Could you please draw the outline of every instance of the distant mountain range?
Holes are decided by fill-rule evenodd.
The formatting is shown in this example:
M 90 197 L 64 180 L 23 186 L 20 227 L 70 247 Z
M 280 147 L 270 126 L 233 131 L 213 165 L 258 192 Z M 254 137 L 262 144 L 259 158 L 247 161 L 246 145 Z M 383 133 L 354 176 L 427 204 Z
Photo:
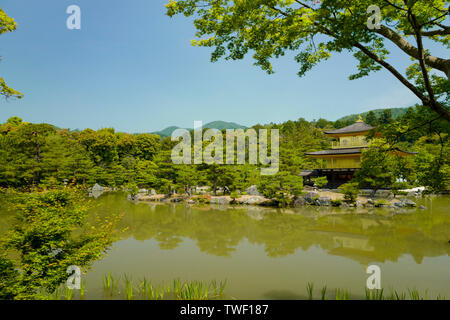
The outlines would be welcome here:
M 370 110 L 374 112 L 376 117 L 379 118 L 383 112 L 383 111 L 388 109 L 391 111 L 392 117 L 394 120 L 404 115 L 406 112 L 408 108 L 388 108 L 384 109 L 378 109 Z M 346 122 L 347 121 L 355 121 L 358 119 L 358 115 L 360 115 L 364 118 L 370 111 L 366 112 L 365 112 L 358 114 L 353 114 L 342 117 L 338 119 L 338 120 Z
M 220 130 L 227 129 L 247 129 L 247 127 L 238 124 L 233 122 L 218 121 L 214 121 L 203 125 L 203 128 L 212 128 Z M 160 131 L 154 132 L 151 133 L 160 135 L 162 137 L 166 137 L 170 136 L 175 130 L 181 128 L 177 126 L 170 126 Z M 346 122 L 355 121 L 358 119 L 358 115 L 360 115 L 364 118 L 370 111 L 365 112 L 358 114 L 353 114 L 342 117 L 337 120 Z M 392 117 L 394 120 L 404 115 L 408 108 L 386 108 L 391 111 Z M 378 119 L 385 109 L 375 109 L 372 110 L 375 114 Z M 192 130 L 191 128 L 187 128 L 185 129 Z
M 203 128 L 208 128 L 221 130 L 226 129 L 247 129 L 247 127 L 233 122 L 217 121 L 212 121 L 214 122 L 210 122 L 203 125 Z M 182 127 L 174 126 L 170 126 L 160 131 L 154 132 L 151 133 L 160 135 L 162 137 L 166 137 L 171 136 L 172 133 L 177 129 L 181 128 Z M 184 128 L 188 130 L 194 130 L 191 128 Z

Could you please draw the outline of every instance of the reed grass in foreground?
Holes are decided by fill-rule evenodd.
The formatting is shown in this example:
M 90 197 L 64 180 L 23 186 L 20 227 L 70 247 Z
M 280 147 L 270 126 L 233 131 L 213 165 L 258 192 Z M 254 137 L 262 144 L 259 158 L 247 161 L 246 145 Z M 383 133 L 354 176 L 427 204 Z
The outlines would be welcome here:
M 434 299 L 428 296 L 428 289 L 422 295 L 416 288 L 412 289 L 408 289 L 407 293 L 403 292 L 399 292 L 396 290 L 392 289 L 391 294 L 385 297 L 385 292 L 383 288 L 381 289 L 365 289 L 365 299 L 368 300 L 423 300 Z M 335 300 L 351 300 L 350 291 L 340 288 L 336 288 L 334 296 Z M 308 299 L 311 300 L 313 299 L 313 291 L 314 287 L 313 283 L 308 283 L 306 287 L 307 295 Z M 320 292 L 320 300 L 329 300 L 326 294 L 327 290 L 327 286 L 323 286 Z M 446 300 L 445 296 L 438 294 L 435 300 Z M 356 299 L 359 300 L 364 300 L 362 299 Z
M 184 282 L 179 279 L 174 279 L 172 284 L 163 284 L 153 285 L 151 281 L 144 277 L 142 280 L 135 281 L 128 275 L 123 275 L 123 277 L 115 277 L 109 274 L 103 276 L 104 287 L 103 285 L 104 298 L 134 300 L 134 299 L 145 300 L 203 300 L 224 298 L 225 294 L 226 281 L 188 281 Z
M 153 285 L 151 281 L 146 278 L 134 281 L 131 276 L 125 274 L 121 277 L 110 274 L 103 275 L 103 299 L 149 300 L 202 300 L 225 299 L 225 295 L 226 281 L 183 281 L 180 279 L 174 279 L 172 283 Z M 423 294 L 415 288 L 402 292 L 393 289 L 387 295 L 385 289 L 381 289 L 365 290 L 365 296 L 358 298 L 353 297 L 353 299 L 360 300 L 426 300 L 433 299 L 428 293 L 427 289 Z M 51 294 L 47 296 L 48 299 L 55 300 L 61 300 L 84 299 L 86 288 L 86 283 L 82 281 L 80 290 L 71 290 L 62 285 Z M 349 290 L 341 288 L 335 288 L 328 297 L 326 284 L 320 290 L 317 298 L 321 300 L 352 300 L 351 293 Z M 314 300 L 314 290 L 315 286 L 312 282 L 308 282 L 306 286 L 307 300 Z M 446 297 L 439 294 L 435 299 L 438 300 L 446 300 Z

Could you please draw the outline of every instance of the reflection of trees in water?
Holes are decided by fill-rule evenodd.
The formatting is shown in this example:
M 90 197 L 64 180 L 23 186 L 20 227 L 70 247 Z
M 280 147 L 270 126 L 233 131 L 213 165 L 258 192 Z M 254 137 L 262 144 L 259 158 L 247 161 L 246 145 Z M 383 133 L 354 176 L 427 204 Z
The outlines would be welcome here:
M 161 249 L 172 249 L 178 247 L 185 237 L 194 240 L 202 252 L 219 256 L 231 256 L 241 240 L 248 239 L 249 243 L 263 245 L 268 256 L 279 257 L 293 254 L 297 249 L 306 250 L 312 246 L 318 246 L 330 254 L 342 256 L 364 263 L 373 262 L 395 261 L 404 254 L 411 254 L 418 264 L 423 258 L 450 254 L 450 216 L 444 212 L 446 206 L 442 206 L 442 212 L 436 211 L 436 204 L 432 215 L 425 211 L 412 211 L 408 214 L 390 216 L 362 214 L 322 215 L 323 209 L 316 215 L 294 214 L 295 210 L 282 210 L 253 207 L 249 208 L 231 208 L 193 207 L 171 204 L 135 204 L 124 200 L 123 196 L 110 194 L 99 199 L 103 204 L 95 210 L 101 215 L 108 215 L 115 212 L 126 212 L 119 228 L 129 227 L 121 237 L 125 238 L 132 237 L 138 240 L 156 239 Z
M 245 236 L 249 218 L 241 212 L 233 210 L 227 211 L 221 211 L 213 210 L 206 212 L 196 212 L 195 210 L 191 210 L 192 223 L 190 225 L 191 234 L 189 237 L 197 240 L 197 244 L 201 251 L 204 252 L 220 256 L 229 256 L 235 251 L 238 244 Z

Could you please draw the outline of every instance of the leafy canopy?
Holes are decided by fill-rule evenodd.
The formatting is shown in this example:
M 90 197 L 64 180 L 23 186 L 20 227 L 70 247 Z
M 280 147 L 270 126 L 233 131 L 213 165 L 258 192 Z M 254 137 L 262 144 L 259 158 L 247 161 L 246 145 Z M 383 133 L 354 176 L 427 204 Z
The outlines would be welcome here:
M 14 204 L 18 211 L 18 220 L 13 228 L 0 243 L 0 299 L 31 299 L 44 298 L 55 291 L 59 285 L 67 279 L 67 268 L 72 265 L 87 269 L 95 261 L 102 257 L 113 241 L 112 232 L 120 217 L 115 215 L 109 220 L 103 221 L 96 221 L 95 227 L 87 223 L 87 211 L 86 200 L 78 190 L 67 188 L 65 189 L 31 193 L 20 193 L 11 191 L 2 195 Z
M 350 80 L 366 76 L 375 71 L 386 69 L 428 106 L 450 122 L 450 114 L 435 90 L 441 93 L 444 79 L 441 74 L 433 74 L 430 80 L 430 69 L 444 72 L 448 79 L 450 72 L 450 60 L 433 56 L 424 47 L 423 38 L 428 38 L 448 48 L 450 41 L 450 28 L 443 24 L 449 12 L 447 1 L 443 0 L 301 0 L 171 0 L 166 6 L 169 17 L 179 14 L 194 18 L 197 40 L 192 41 L 193 45 L 214 48 L 211 58 L 213 62 L 221 58 L 236 60 L 243 59 L 251 50 L 256 65 L 269 73 L 274 72 L 271 60 L 282 56 L 290 50 L 296 53 L 295 59 L 300 65 L 297 75 L 302 76 L 320 62 L 329 59 L 332 52 L 346 51 L 352 53 L 359 63 L 357 72 L 350 76 Z M 389 51 L 386 45 L 388 39 L 414 61 L 406 76 L 387 61 Z M 381 10 L 382 19 L 380 29 L 369 30 L 367 22 L 371 15 L 366 12 L 371 5 L 377 5 Z
M 17 25 L 13 18 L 10 18 L 0 7 L 0 35 L 9 32 L 16 30 Z M 20 99 L 23 97 L 23 94 L 7 86 L 6 82 L 5 81 L 1 76 L 0 78 L 0 95 L 4 96 L 6 98 L 14 97 Z

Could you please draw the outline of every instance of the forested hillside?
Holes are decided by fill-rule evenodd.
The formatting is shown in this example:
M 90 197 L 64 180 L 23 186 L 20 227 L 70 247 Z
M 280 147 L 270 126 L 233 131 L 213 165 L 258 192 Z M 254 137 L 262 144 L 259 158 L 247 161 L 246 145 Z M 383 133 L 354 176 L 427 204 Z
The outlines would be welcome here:
M 390 113 L 391 119 L 395 120 L 401 117 L 407 112 L 408 108 L 386 108 L 382 109 L 376 109 L 365 112 L 358 114 L 353 114 L 342 117 L 337 120 L 338 123 L 341 122 L 345 123 L 352 122 L 356 121 L 358 119 L 358 115 L 361 115 L 364 119 L 365 117 L 366 119 L 369 114 L 369 118 L 374 116 L 375 117 L 379 119 Z
M 130 184 L 134 184 L 140 187 L 152 188 L 165 193 L 175 189 L 179 191 L 188 190 L 190 186 L 205 185 L 225 187 L 229 191 L 242 190 L 251 185 L 259 185 L 270 197 L 281 190 L 291 194 L 299 193 L 302 189 L 301 170 L 317 168 L 317 163 L 305 156 L 304 152 L 330 148 L 330 141 L 323 133 L 323 129 L 337 128 L 342 124 L 338 121 L 333 122 L 322 119 L 312 122 L 301 119 L 278 124 L 256 125 L 255 129 L 264 128 L 280 130 L 280 168 L 277 176 L 262 177 L 257 165 L 174 165 L 171 160 L 171 151 L 176 142 L 172 142 L 170 137 L 163 137 L 153 134 L 133 134 L 117 132 L 112 128 L 96 130 L 70 131 L 66 129 L 59 129 L 49 124 L 36 124 L 24 122 L 19 118 L 13 117 L 0 126 L 0 186 L 27 188 L 33 186 L 60 185 L 65 182 L 90 186 L 97 183 L 102 185 L 114 187 Z M 378 118 L 369 112 L 365 117 L 366 122 L 379 126 L 389 144 L 406 150 L 419 152 L 417 156 L 408 159 L 374 164 L 387 167 L 382 170 L 389 172 L 389 179 L 384 179 L 388 185 L 394 183 L 399 176 L 409 185 L 427 185 L 439 190 L 448 188 L 449 155 L 448 140 L 448 124 L 436 122 L 431 126 L 401 132 L 403 127 L 393 120 L 392 115 L 385 111 Z M 426 119 L 427 114 L 423 110 L 410 108 L 399 120 L 412 125 Z M 367 172 L 369 177 L 374 172 Z

